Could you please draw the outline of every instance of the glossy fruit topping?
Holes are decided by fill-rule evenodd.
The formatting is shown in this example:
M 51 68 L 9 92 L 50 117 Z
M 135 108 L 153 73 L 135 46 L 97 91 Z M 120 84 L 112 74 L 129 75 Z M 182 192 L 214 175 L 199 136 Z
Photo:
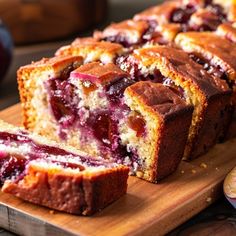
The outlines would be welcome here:
M 170 18 L 170 22 L 183 24 L 188 22 L 188 21 L 193 13 L 196 11 L 195 7 L 191 5 L 187 5 L 186 7 L 180 8 L 175 9 L 172 13 Z
M 121 98 L 123 97 L 123 94 L 126 88 L 134 83 L 135 81 L 129 78 L 128 78 L 124 77 L 126 78 L 121 78 L 117 80 L 113 81 L 109 84 L 106 87 L 106 94 L 108 98 L 111 103 L 119 103 Z
M 145 136 L 146 130 L 146 122 L 142 116 L 143 115 L 136 113 L 138 112 L 131 112 L 131 113 L 128 118 L 128 126 L 136 132 L 136 136 L 139 137 Z

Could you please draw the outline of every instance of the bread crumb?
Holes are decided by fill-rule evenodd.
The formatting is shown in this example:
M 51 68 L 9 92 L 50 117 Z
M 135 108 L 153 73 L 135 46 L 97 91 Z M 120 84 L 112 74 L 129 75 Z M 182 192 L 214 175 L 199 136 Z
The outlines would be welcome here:
M 219 171 L 219 168 L 217 166 L 216 169 L 215 167 L 216 171 Z
M 202 164 L 201 162 L 200 167 L 205 168 L 207 168 L 207 164 L 203 163 Z
M 181 174 L 184 174 L 186 172 L 183 170 L 182 169 Z
M 51 214 L 55 214 L 55 211 L 54 210 L 50 210 L 49 213 Z
M 212 200 L 211 196 L 210 198 L 209 196 L 206 200 L 207 203 L 210 203 Z
M 196 170 L 192 169 L 191 171 L 194 175 L 196 172 Z

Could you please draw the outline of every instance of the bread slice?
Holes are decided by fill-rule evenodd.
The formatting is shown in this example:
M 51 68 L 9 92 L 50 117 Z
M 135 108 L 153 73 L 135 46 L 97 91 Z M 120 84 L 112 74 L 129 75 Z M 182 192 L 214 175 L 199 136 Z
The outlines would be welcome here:
M 100 155 L 106 158 L 111 159 L 115 162 L 125 164 L 131 168 L 131 173 L 151 182 L 155 182 L 173 172 L 177 167 L 182 155 L 191 119 L 192 111 L 192 107 L 188 105 L 169 89 L 161 85 L 150 85 L 142 84 L 134 86 L 135 81 L 130 78 L 129 74 L 123 71 L 115 64 L 109 63 L 104 65 L 98 62 L 84 64 L 73 71 L 62 83 L 60 77 L 54 78 L 49 77 L 43 84 L 47 93 L 43 95 L 46 99 L 45 108 L 38 108 L 34 114 L 34 119 L 38 120 L 44 118 L 44 123 L 40 127 L 36 122 L 32 130 L 58 141 L 63 142 L 90 153 L 92 155 Z M 180 128 L 173 131 L 178 138 L 173 140 L 173 135 L 169 130 L 175 130 L 174 121 L 179 122 L 181 120 L 185 122 Z M 167 153 L 165 144 L 160 147 L 160 143 L 169 142 L 169 147 L 176 151 L 171 155 L 166 156 L 165 152 Z M 47 74 L 47 64 L 44 67 L 40 67 L 41 74 Z M 28 77 L 28 80 L 42 80 L 39 74 L 36 79 L 33 75 Z M 131 85 L 132 89 L 128 90 L 124 98 L 124 91 Z M 29 105 L 34 99 L 26 101 Z M 167 165 L 162 168 L 167 159 Z M 135 93 L 135 90 L 144 92 Z M 166 107 L 167 111 L 162 110 Z
M 128 168 L 108 161 L 100 157 L 93 157 L 79 151 L 72 147 L 66 146 L 60 143 L 56 143 L 45 138 L 28 132 L 24 130 L 0 121 L 0 161 L 1 165 L 0 172 L 0 178 L 3 192 L 12 194 L 20 198 L 33 203 L 61 211 L 75 214 L 90 215 L 105 207 L 125 194 L 127 189 Z
M 190 54 L 190 57 L 198 63 L 204 66 L 204 69 L 209 73 L 219 78 L 223 81 L 227 81 L 229 87 L 233 89 L 232 102 L 231 100 L 232 108 L 232 113 L 236 114 L 236 52 L 236 48 L 234 43 L 214 33 L 206 32 L 189 32 L 185 33 L 181 33 L 177 36 L 175 40 L 176 44 L 180 47 L 185 51 Z M 236 119 L 234 114 L 227 136 L 230 138 L 236 136 Z M 204 41 L 200 40 L 204 37 Z
M 119 123 L 120 136 L 122 144 L 127 146 L 131 150 L 136 150 L 136 156 L 140 158 L 139 163 L 142 163 L 142 168 L 136 172 L 137 176 L 153 182 L 155 182 L 161 179 L 175 171 L 182 158 L 184 152 L 184 148 L 186 143 L 191 122 L 193 107 L 189 106 L 177 95 L 170 88 L 160 84 L 147 81 L 140 81 L 128 87 L 124 93 L 124 103 L 129 106 L 130 111 L 125 119 Z
M 230 119 L 229 105 L 230 101 L 231 91 L 225 82 L 213 77 L 206 73 L 202 67 L 190 59 L 187 53 L 173 47 L 167 46 L 154 46 L 135 50 L 133 54 L 121 60 L 120 66 L 122 69 L 131 73 L 131 77 L 137 80 L 150 80 L 154 82 L 161 83 L 172 88 L 189 104 L 194 106 L 193 118 L 185 151 L 184 159 L 188 159 L 196 157 L 206 152 L 212 146 L 216 143 L 218 139 L 225 135 L 225 131 Z

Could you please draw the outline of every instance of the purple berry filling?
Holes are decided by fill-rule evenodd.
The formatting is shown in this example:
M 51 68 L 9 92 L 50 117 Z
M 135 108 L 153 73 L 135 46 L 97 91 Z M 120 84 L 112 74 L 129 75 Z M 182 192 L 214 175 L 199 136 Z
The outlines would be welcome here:
M 215 31 L 220 24 L 227 20 L 227 16 L 224 12 L 223 7 L 218 4 L 213 4 L 212 1 L 206 1 L 205 4 L 206 9 L 209 11 L 209 15 L 213 15 L 213 17 L 206 17 L 201 25 L 191 25 L 189 24 L 191 16 L 198 10 L 193 4 L 188 4 L 183 7 L 177 8 L 171 13 L 169 21 L 171 23 L 176 23 L 181 24 L 181 32 L 194 31 Z M 150 27 L 143 34 L 138 42 L 134 44 L 130 43 L 127 38 L 119 34 L 101 39 L 103 40 L 121 44 L 127 48 L 131 47 L 135 45 L 141 45 L 147 42 L 153 42 L 164 45 L 169 43 L 165 40 L 164 41 L 162 34 L 156 31 L 157 22 L 154 20 L 150 20 L 152 21 L 148 21 Z
M 50 79 L 48 82 L 48 88 L 50 99 L 50 103 L 52 111 L 52 112 L 55 118 L 63 127 L 67 127 L 71 125 L 74 121 L 76 118 L 76 105 L 77 105 L 79 101 L 78 97 L 74 97 L 74 86 L 67 81 L 68 80 L 63 80 L 60 78 L 56 78 L 54 79 Z
M 122 45 L 127 48 L 133 46 L 131 45 L 134 45 L 129 42 L 128 41 L 126 38 L 119 34 L 116 35 L 104 38 L 101 40 L 108 41 L 114 43 L 118 43 Z
M 64 150 L 57 147 L 39 144 L 27 136 L 27 134 L 19 132 L 18 134 L 14 134 L 6 132 L 0 132 L 0 143 L 8 147 L 14 143 L 19 146 L 24 144 L 28 144 L 31 148 L 31 149 L 28 153 L 23 155 L 15 154 L 10 154 L 5 151 L 0 150 L 0 184 L 2 185 L 6 179 L 13 179 L 17 181 L 21 180 L 25 175 L 25 171 L 30 161 L 37 160 L 43 160 L 47 163 L 54 163 L 65 168 L 77 169 L 82 171 L 86 168 L 82 164 L 89 166 L 94 167 L 101 166 L 108 167 L 114 164 L 108 161 L 101 159 L 96 159 L 89 156 L 79 156 L 73 153 Z M 76 161 L 83 163 L 81 164 L 72 162 L 68 160 L 72 158 Z M 60 160 L 57 160 L 57 156 L 62 156 L 64 161 Z
M 111 104 L 115 105 L 120 103 L 123 96 L 123 94 L 126 88 L 134 83 L 134 81 L 129 78 L 123 78 L 114 81 L 107 85 L 105 90 L 107 91 L 105 92 L 108 99 Z
M 49 98 L 50 104 L 54 118 L 58 122 L 60 129 L 59 133 L 61 138 L 66 140 L 68 131 L 70 128 L 75 129 L 79 129 L 82 136 L 80 142 L 89 142 L 90 139 L 95 139 L 99 146 L 101 153 L 106 156 L 109 155 L 116 160 L 119 160 L 119 163 L 123 163 L 125 158 L 129 157 L 132 168 L 133 160 L 134 155 L 136 161 L 137 157 L 136 150 L 128 151 L 126 147 L 122 145 L 119 137 L 118 126 L 119 120 L 124 118 L 129 112 L 129 108 L 123 103 L 123 94 L 126 88 L 135 82 L 135 81 L 129 78 L 125 77 L 117 79 L 104 86 L 104 91 L 100 96 L 106 96 L 109 103 L 107 109 L 98 109 L 90 111 L 85 107 L 78 107 L 80 99 L 76 93 L 75 95 L 75 86 L 71 84 L 69 78 L 64 77 L 62 78 L 55 78 L 48 80 L 46 85 L 49 92 Z M 93 92 L 98 88 L 90 81 L 91 86 L 87 87 L 82 91 L 87 95 L 91 92 Z M 86 77 L 82 80 L 86 82 Z M 140 131 L 138 131 L 141 137 Z
M 209 6 L 207 6 L 210 10 L 210 11 L 219 17 L 219 20 L 223 21 L 226 20 L 227 17 L 225 13 L 224 14 L 224 10 L 222 6 L 218 4 L 211 4 L 213 3 L 207 5 Z

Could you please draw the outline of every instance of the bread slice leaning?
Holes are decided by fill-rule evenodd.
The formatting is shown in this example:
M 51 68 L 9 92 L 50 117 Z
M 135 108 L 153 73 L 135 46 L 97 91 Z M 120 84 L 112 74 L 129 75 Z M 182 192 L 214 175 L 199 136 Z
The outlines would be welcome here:
M 0 177 L 3 192 L 8 193 L 27 201 L 57 210 L 75 214 L 90 215 L 105 207 L 125 194 L 127 189 L 128 168 L 120 165 L 109 162 L 100 157 L 92 157 L 71 147 L 56 143 L 38 135 L 32 134 L 24 130 L 0 121 L 0 162 L 1 164 Z

